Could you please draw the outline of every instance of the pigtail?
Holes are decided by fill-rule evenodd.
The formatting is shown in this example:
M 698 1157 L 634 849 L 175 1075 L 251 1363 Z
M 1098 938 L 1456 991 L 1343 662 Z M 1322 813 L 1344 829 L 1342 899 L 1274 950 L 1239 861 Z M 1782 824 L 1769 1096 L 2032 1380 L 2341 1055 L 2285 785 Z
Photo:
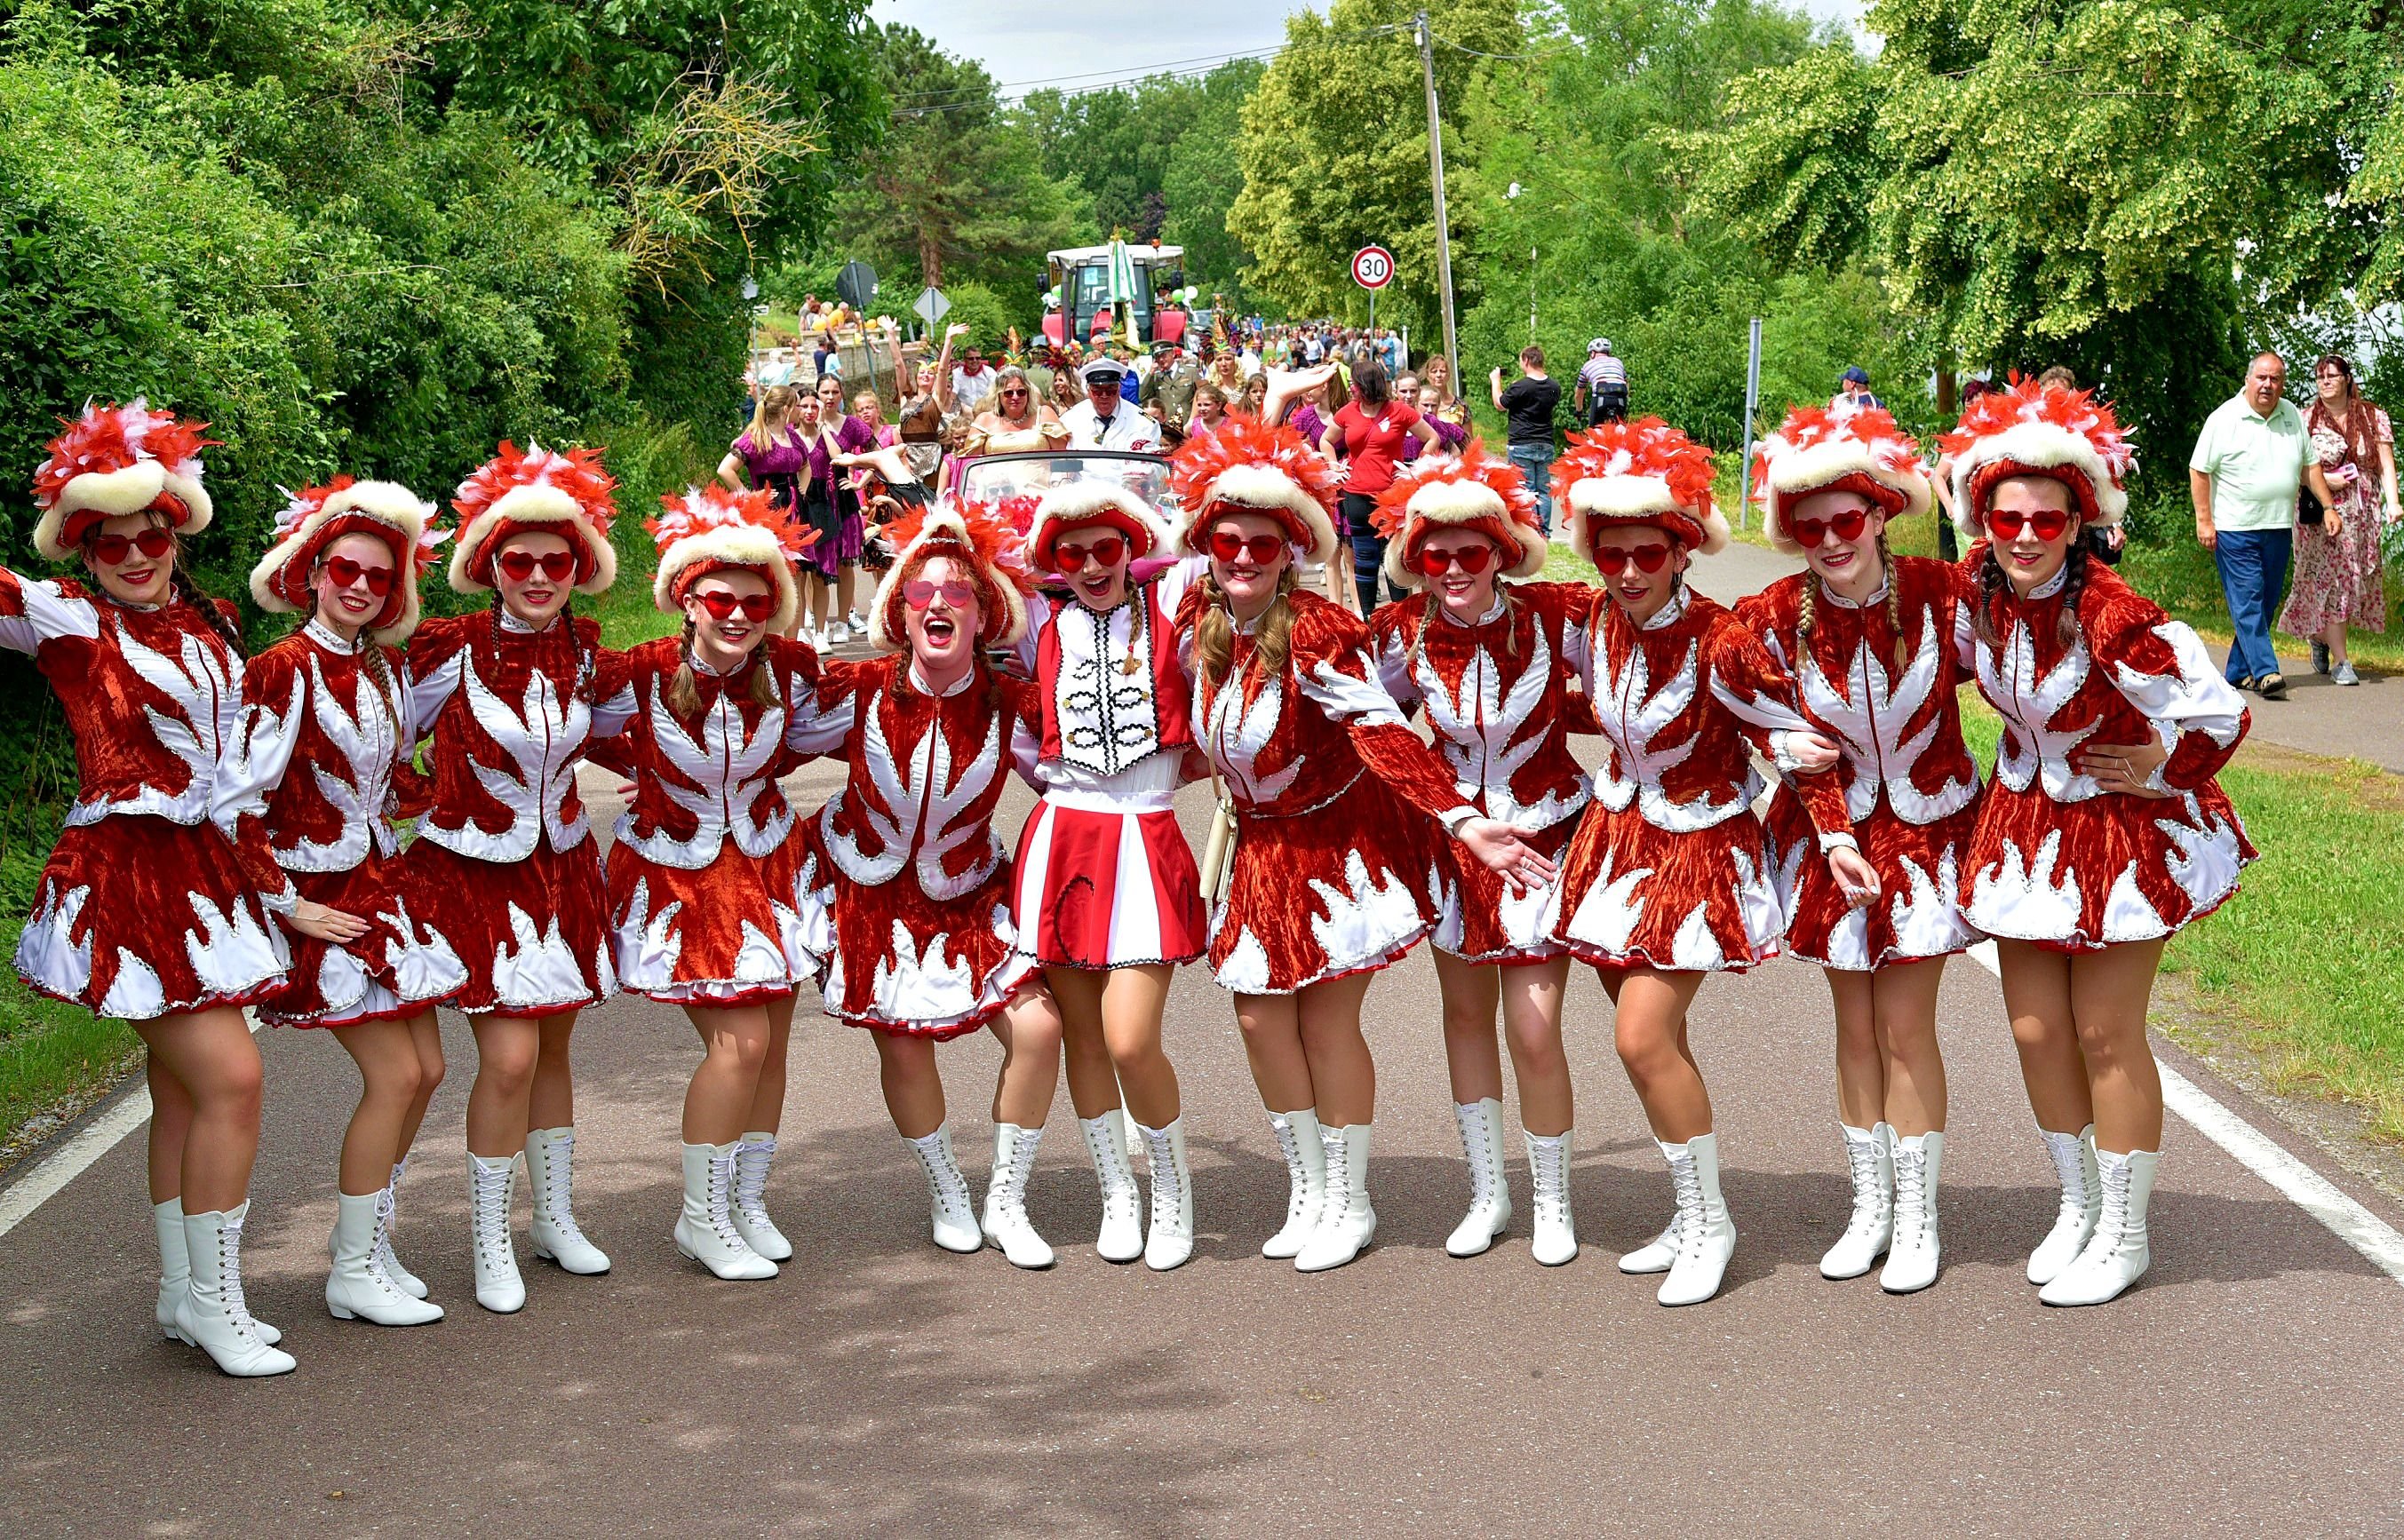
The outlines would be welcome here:
M 359 654 L 362 669 L 369 677 L 376 694 L 378 702 L 393 730 L 397 746 L 401 737 L 400 724 L 396 702 L 397 691 L 389 664 L 382 646 L 363 631 L 360 640 Z M 406 753 L 406 746 L 400 746 L 400 752 Z
M 2007 586 L 2007 580 L 1991 542 L 1977 573 L 1974 622 L 1975 634 L 1982 644 L 1991 646 L 2001 645 L 2001 637 L 1994 619 L 2002 593 Z
M 663 695 L 672 713 L 678 715 L 690 717 L 698 714 L 702 704 L 691 659 L 695 630 L 694 621 L 688 616 L 683 626 L 679 644 L 678 667 L 671 676 Z
M 184 563 L 179 541 L 170 569 L 171 590 L 177 599 L 198 612 L 210 630 L 221 639 L 235 658 L 246 656 L 243 639 L 238 626 L 217 603 L 197 588 Z
M 2067 557 L 2062 609 L 2057 620 L 2057 639 L 2066 647 L 2076 643 L 2079 634 L 2079 605 L 2088 578 L 2090 556 L 2088 545 L 2082 537 L 2075 534 Z
M 1821 581 L 1817 574 L 1807 571 L 1799 594 L 1799 617 L 1797 624 L 1797 659 L 1808 656 L 1817 626 L 1817 605 Z
M 1903 635 L 1903 613 L 1900 596 L 1901 574 L 1889 549 L 1885 533 L 1882 527 L 1877 537 L 1877 548 L 1880 562 L 1886 594 L 1885 607 L 1892 638 L 1891 648 L 1885 660 L 1891 674 L 1900 673 L 1905 654 Z

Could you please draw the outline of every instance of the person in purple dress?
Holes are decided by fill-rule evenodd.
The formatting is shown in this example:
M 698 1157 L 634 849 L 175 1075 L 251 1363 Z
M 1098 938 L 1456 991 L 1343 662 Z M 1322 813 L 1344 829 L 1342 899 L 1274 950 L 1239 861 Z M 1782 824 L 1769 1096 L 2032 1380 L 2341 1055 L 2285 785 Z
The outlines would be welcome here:
M 865 521 L 855 479 L 848 474 L 830 477 L 830 491 L 835 529 L 832 536 L 835 587 L 831 614 L 819 628 L 834 645 L 848 641 L 855 631 L 865 634 L 866 622 L 858 610 L 856 590 L 860 561 L 865 546 Z M 867 454 L 880 446 L 875 427 L 844 411 L 844 387 L 838 376 L 821 376 L 817 387 L 821 421 L 829 432 L 829 456 Z

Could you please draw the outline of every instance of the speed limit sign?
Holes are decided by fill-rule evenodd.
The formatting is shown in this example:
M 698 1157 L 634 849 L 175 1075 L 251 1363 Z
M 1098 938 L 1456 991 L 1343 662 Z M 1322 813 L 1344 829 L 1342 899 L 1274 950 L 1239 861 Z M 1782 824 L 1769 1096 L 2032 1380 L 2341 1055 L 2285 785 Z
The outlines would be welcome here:
M 1358 285 L 1373 291 L 1387 285 L 1394 274 L 1394 261 L 1391 253 L 1381 246 L 1372 244 L 1363 248 L 1355 254 L 1351 263 L 1351 275 Z

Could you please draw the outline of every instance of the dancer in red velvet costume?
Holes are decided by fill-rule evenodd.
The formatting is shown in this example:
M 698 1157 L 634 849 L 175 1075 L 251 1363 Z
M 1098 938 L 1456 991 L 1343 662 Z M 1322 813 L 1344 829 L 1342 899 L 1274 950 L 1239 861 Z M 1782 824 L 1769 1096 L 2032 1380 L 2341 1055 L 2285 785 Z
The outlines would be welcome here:
M 0 568 L 0 645 L 30 655 L 59 696 L 77 749 L 77 795 L 41 878 L 15 954 L 20 976 L 39 992 L 131 1023 L 145 1044 L 152 1099 L 147 1172 L 162 1269 L 155 1319 L 165 1335 L 201 1347 L 230 1375 L 287 1373 L 295 1361 L 273 1345 L 281 1334 L 248 1314 L 241 1283 L 240 1249 L 259 1129 L 261 1068 L 241 1009 L 281 990 L 290 959 L 275 913 L 314 936 L 342 928 L 322 907 L 304 903 L 257 838 L 238 851 L 226 766 L 239 730 L 244 665 L 231 607 L 199 594 L 182 570 L 182 543 L 210 524 L 199 429 L 141 401 L 89 408 L 54 440 L 36 477 L 35 549 L 52 562 L 81 561 L 87 578 L 33 579 Z
M 2047 1304 L 2095 1304 L 2117 1297 L 2150 1265 L 2147 1214 L 2164 1118 L 2159 1078 L 2145 1033 L 2148 997 L 2168 936 L 2229 900 L 2255 851 L 2215 777 L 2249 728 L 2250 716 L 2193 633 L 2088 555 L 2084 530 L 2118 524 L 2127 507 L 2121 481 L 2134 458 L 2109 409 L 2082 392 L 2019 381 L 1975 402 L 1942 445 L 1952 460 L 1960 531 L 1970 552 L 1963 566 L 1966 617 L 1963 640 L 1983 695 L 2006 719 L 1993 780 L 1983 799 L 1961 878 L 1967 920 L 1994 939 L 2027 1089 L 2063 1189 L 2056 1223 L 2027 1268 Z
M 894 527 L 900 554 L 879 585 L 868 617 L 870 642 L 887 655 L 863 662 L 821 661 L 811 717 L 795 723 L 796 746 L 846 759 L 850 776 L 812 825 L 810 864 L 824 936 L 822 989 L 828 1012 L 874 1033 L 888 1110 L 929 1180 L 933 1240 L 947 1250 L 971 1253 L 992 1239 L 1017 1267 L 1048 1268 L 1055 1258 L 1026 1216 L 1025 1192 L 1058 1076 L 1061 1024 L 1034 962 L 1024 953 L 1010 905 L 1012 867 L 993 818 L 1010 772 L 1035 779 L 1040 713 L 1033 686 L 997 674 L 985 652 L 1015 645 L 1027 624 L 1012 534 L 988 507 L 934 507 Z M 981 1225 L 951 1145 L 934 1045 L 990 1026 L 1006 1053 L 995 1096 L 992 1176 Z
M 1960 607 L 1954 567 L 1934 559 L 1892 557 L 1886 533 L 1895 520 L 1926 515 L 1934 497 L 1916 446 L 1883 409 L 1797 407 L 1762 447 L 1755 487 L 1771 543 L 1810 565 L 1738 604 L 1737 613 L 1796 678 L 1797 705 L 1815 731 L 1783 740 L 1791 761 L 1816 770 L 1839 760 L 1851 823 L 1882 890 L 1877 903 L 1857 905 L 1814 852 L 1817 832 L 1791 784 L 1782 784 L 1767 814 L 1791 954 L 1824 967 L 1835 1006 L 1839 1126 L 1853 1193 L 1848 1227 L 1819 1265 L 1832 1280 L 1861 1276 L 1887 1256 L 1880 1280 L 1888 1292 L 1909 1293 L 1934 1283 L 1940 1263 L 1936 1203 L 1946 1112 L 1945 1073 L 1936 1034 L 1936 1003 L 1946 958 L 1978 939 L 1959 912 L 1958 880 L 1976 812 L 1979 772 L 1963 739 L 1957 693 L 1967 673 L 1953 644 Z
M 1590 803 L 1562 863 L 1558 936 L 1598 970 L 1616 1006 L 1615 1043 L 1671 1172 L 1679 1213 L 1657 1241 L 1620 1260 L 1625 1272 L 1668 1272 L 1657 1297 L 1663 1305 L 1695 1304 L 1716 1292 L 1736 1240 L 1718 1181 L 1719 1155 L 1708 1094 L 1687 1042 L 1687 1014 L 1703 978 L 1714 971 L 1741 971 L 1778 953 L 1782 924 L 1767 837 L 1751 806 L 1761 789 L 1747 751 L 1774 752 L 1781 735 L 1808 729 L 1791 703 L 1791 680 L 1736 617 L 1683 580 L 1690 555 L 1724 548 L 1727 526 L 1711 505 L 1711 451 L 1655 417 L 1577 434 L 1552 476 L 1570 504 L 1572 544 L 1598 563 L 1606 598 L 1590 624 L 1583 683 L 1607 743 Z M 1878 886 L 1846 824 L 1842 788 L 1824 771 L 1799 783 L 1805 804 L 1835 875 L 1866 903 Z
M 523 1308 L 525 1297 L 509 1230 L 516 1156 L 524 1149 L 532 1193 L 531 1242 L 537 1254 L 577 1274 L 606 1273 L 609 1258 L 583 1236 L 572 1212 L 573 1100 L 568 1047 L 578 1013 L 616 990 L 607 897 L 597 850 L 574 778 L 590 739 L 612 736 L 619 722 L 595 705 L 621 694 L 595 622 L 566 614 L 572 592 L 605 592 L 617 571 L 608 534 L 615 485 L 594 451 L 552 451 L 507 444 L 459 488 L 453 503 L 461 517 L 448 576 L 457 592 L 494 595 L 489 610 L 426 621 L 408 647 L 413 738 L 427 748 L 432 804 L 401 864 L 411 913 L 443 936 L 470 975 L 453 1005 L 471 1016 L 479 1050 L 467 1122 L 478 1303 L 504 1314 Z
M 1378 677 L 1367 625 L 1335 604 L 1295 590 L 1297 562 L 1335 558 L 1335 473 L 1291 430 L 1237 422 L 1187 445 L 1174 460 L 1173 479 L 1189 516 L 1180 546 L 1210 564 L 1179 606 L 1195 681 L 1191 718 L 1236 810 L 1236 845 L 1225 894 L 1213 915 L 1209 957 L 1218 982 L 1234 992 L 1249 1060 L 1289 1163 L 1290 1199 L 1286 1226 L 1263 1250 L 1309 1272 L 1346 1265 L 1370 1242 L 1377 1223 L 1366 1182 L 1375 1095 L 1375 1070 L 1360 1025 L 1369 979 L 1429 933 L 1441 912 L 1433 890 L 1447 836 L 1515 885 L 1548 881 L 1554 868 L 1506 825 L 1485 816 L 1461 793 L 1450 767 L 1410 729 Z M 1318 1124 L 1321 1169 L 1305 1162 L 1298 1131 Z
M 256 810 L 268 845 L 302 896 L 333 911 L 340 929 L 327 939 L 303 935 L 295 947 L 290 987 L 260 1008 L 260 1020 L 280 1026 L 328 1029 L 359 1068 L 363 1091 L 342 1140 L 327 1302 L 333 1315 L 387 1325 L 428 1325 L 444 1314 L 391 1250 L 390 1227 L 410 1149 L 445 1067 L 435 1007 L 464 987 L 468 971 L 448 942 L 414 913 L 399 883 L 398 784 L 407 751 L 409 695 L 398 649 L 419 623 L 419 574 L 436 560 L 431 506 L 403 486 L 342 477 L 297 494 L 279 517 L 275 540 L 251 574 L 252 596 L 269 613 L 306 612 L 309 620 L 247 664 L 239 801 Z
M 1598 591 L 1587 585 L 1536 582 L 1549 549 L 1519 471 L 1472 444 L 1459 459 L 1424 462 L 1405 470 L 1377 502 L 1375 519 L 1386 544 L 1386 576 L 1395 589 L 1422 590 L 1379 608 L 1371 618 L 1381 675 L 1397 702 L 1423 709 L 1460 792 L 1482 812 L 1505 822 L 1549 861 L 1561 857 L 1591 789 L 1567 742 L 1571 730 L 1593 731 L 1591 713 L 1573 689 Z M 1561 1000 L 1570 957 L 1552 933 L 1558 890 L 1550 884 L 1517 893 L 1484 865 L 1446 850 L 1434 944 L 1454 1109 L 1472 1178 L 1471 1208 L 1447 1242 L 1447 1254 L 1465 1257 L 1489 1250 L 1513 1214 L 1504 1170 L 1502 1069 L 1494 1028 L 1499 1007 L 1517 1081 L 1534 1196 L 1533 1256 L 1546 1266 L 1567 1263 L 1578 1251 L 1566 1176 L 1572 1145 L 1572 1096 L 1561 1035 Z

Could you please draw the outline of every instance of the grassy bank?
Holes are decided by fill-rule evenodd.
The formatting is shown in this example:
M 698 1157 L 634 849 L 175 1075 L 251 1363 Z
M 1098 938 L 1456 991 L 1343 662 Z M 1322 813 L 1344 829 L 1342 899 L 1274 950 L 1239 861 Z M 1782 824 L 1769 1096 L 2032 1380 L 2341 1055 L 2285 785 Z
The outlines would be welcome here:
M 4 1163 L 46 1137 L 139 1062 L 140 1042 L 122 1021 L 97 1020 L 86 1011 L 48 999 L 26 987 L 11 969 L 0 969 L 0 1163 Z M 0 945 L 13 952 L 21 923 L 13 922 L 0 928 Z

